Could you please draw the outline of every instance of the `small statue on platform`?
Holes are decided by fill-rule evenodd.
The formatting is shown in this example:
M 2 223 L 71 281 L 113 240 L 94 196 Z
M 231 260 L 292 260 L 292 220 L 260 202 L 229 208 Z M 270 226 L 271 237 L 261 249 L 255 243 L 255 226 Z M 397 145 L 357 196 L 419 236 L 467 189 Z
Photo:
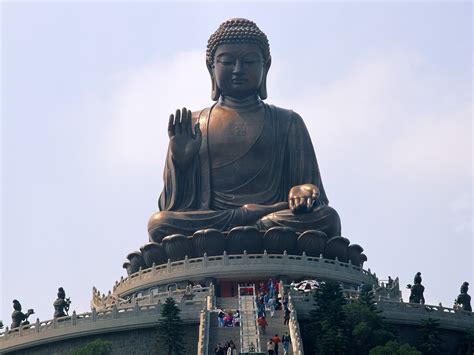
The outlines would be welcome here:
M 424 294 L 423 296 L 424 291 L 424 287 L 425 286 L 421 285 L 422 280 L 421 276 L 421 272 L 417 272 L 414 278 L 414 285 L 409 284 L 408 283 L 407 288 L 411 290 L 411 293 L 409 298 L 409 302 L 412 303 L 416 303 L 423 304 L 425 303 Z
M 27 313 L 23 313 L 22 311 L 22 307 L 19 301 L 15 299 L 14 301 L 13 299 L 13 306 L 14 310 L 12 314 L 12 320 L 11 329 L 17 328 L 21 326 L 30 324 L 28 320 L 27 320 L 30 315 L 35 313 L 33 309 L 28 309 Z
M 54 318 L 56 318 L 63 317 L 68 315 L 69 308 L 71 303 L 70 298 L 66 298 L 65 290 L 61 287 L 60 287 L 57 294 L 58 298 L 54 301 L 53 305 L 55 310 L 54 313 Z
M 387 288 L 390 289 L 393 287 L 393 280 L 390 275 L 389 277 L 388 275 Z
M 460 292 L 460 293 L 455 301 L 455 305 L 462 310 L 472 312 L 471 301 L 471 296 L 467 293 L 469 289 L 469 284 L 468 282 L 464 282 L 461 287 Z
M 206 61 L 212 84 L 212 100 L 216 101 L 211 107 L 193 112 L 184 108 L 170 115 L 168 127 L 169 144 L 164 173 L 164 187 L 159 200 L 160 211 L 152 215 L 148 224 L 150 241 L 159 242 L 167 236 L 174 234 L 192 235 L 196 231 L 211 228 L 226 232 L 236 226 L 255 226 L 261 231 L 276 226 L 292 227 L 295 231 L 317 230 L 325 233 L 328 238 L 341 235 L 341 224 L 337 212 L 329 206 L 310 136 L 302 118 L 296 112 L 267 104 L 263 100 L 267 99 L 267 76 L 271 63 L 270 49 L 267 37 L 254 22 L 241 18 L 226 20 L 209 39 L 207 48 Z

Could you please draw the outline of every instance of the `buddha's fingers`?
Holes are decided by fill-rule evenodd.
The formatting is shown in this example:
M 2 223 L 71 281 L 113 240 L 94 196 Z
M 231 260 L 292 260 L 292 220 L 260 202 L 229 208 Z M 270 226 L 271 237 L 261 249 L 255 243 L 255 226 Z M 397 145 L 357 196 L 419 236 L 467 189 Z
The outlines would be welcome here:
M 169 138 L 173 137 L 175 133 L 174 122 L 174 116 L 172 113 L 169 118 L 168 127 L 168 134 Z
M 314 199 L 309 197 L 308 197 L 306 201 L 306 205 L 307 209 L 311 209 L 311 207 L 312 207 L 314 203 Z
M 192 137 L 192 114 L 191 110 L 188 110 L 187 114 L 186 125 L 186 134 L 191 137 Z
M 176 111 L 175 118 L 175 124 L 174 122 L 175 130 L 175 134 L 181 134 L 181 112 L 178 108 Z
M 300 207 L 301 208 L 305 206 L 306 202 L 306 201 L 305 197 L 301 197 L 299 198 L 298 207 Z

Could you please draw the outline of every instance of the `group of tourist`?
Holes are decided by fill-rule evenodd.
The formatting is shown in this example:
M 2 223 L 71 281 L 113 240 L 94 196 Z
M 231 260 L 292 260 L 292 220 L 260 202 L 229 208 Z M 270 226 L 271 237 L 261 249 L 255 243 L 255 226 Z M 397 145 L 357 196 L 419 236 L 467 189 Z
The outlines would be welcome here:
M 235 327 L 240 325 L 240 312 L 241 311 L 237 310 L 235 312 L 229 311 L 224 311 L 220 309 L 217 312 L 218 323 L 218 327 Z
M 286 326 L 289 322 L 291 312 L 288 307 L 288 295 L 285 293 L 283 297 L 279 297 L 279 283 L 275 282 L 271 277 L 267 282 L 260 282 L 256 297 L 257 315 L 258 315 L 257 322 L 261 334 L 265 334 L 268 323 L 266 318 L 267 316 L 267 310 L 270 314 L 270 317 L 273 318 L 275 314 L 275 311 L 284 310 L 284 323 Z
M 271 338 L 268 340 L 267 345 L 267 349 L 268 355 L 278 355 L 279 351 L 279 344 L 281 343 L 283 347 L 284 355 L 288 354 L 289 348 L 289 344 L 291 343 L 291 339 L 287 331 L 285 334 L 280 338 L 277 333 Z
M 229 341 L 225 342 L 224 346 L 219 343 L 217 345 L 214 350 L 216 355 L 237 355 L 237 349 L 232 339 Z

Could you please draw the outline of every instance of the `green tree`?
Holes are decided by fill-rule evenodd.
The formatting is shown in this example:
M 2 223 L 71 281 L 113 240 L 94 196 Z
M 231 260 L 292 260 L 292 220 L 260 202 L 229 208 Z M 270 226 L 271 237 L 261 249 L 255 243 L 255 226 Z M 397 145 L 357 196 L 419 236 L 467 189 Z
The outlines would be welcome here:
M 464 336 L 461 340 L 459 346 L 459 354 L 463 354 L 470 355 L 474 353 L 474 328 L 473 328 L 466 332 Z
M 395 335 L 389 327 L 384 321 L 378 310 L 372 310 L 369 305 L 365 304 L 363 301 L 349 304 L 343 306 L 343 310 L 345 315 L 345 328 L 347 332 L 348 345 L 348 354 L 368 354 L 370 349 L 374 347 L 386 344 L 390 340 L 395 340 Z
M 176 355 L 184 354 L 184 339 L 183 324 L 180 317 L 180 310 L 175 301 L 172 297 L 168 297 L 162 306 L 161 313 L 161 318 L 158 327 L 158 338 L 159 354 Z
M 427 320 L 423 320 L 423 323 L 420 329 L 421 335 L 421 344 L 418 349 L 425 355 L 433 355 L 442 353 L 442 341 L 439 335 L 439 319 L 428 318 Z
M 72 351 L 72 355 L 110 355 L 112 352 L 112 344 L 110 341 L 106 341 L 101 339 L 96 339 L 95 341 L 91 342 L 85 346 L 73 352 Z
M 422 353 L 417 350 L 413 347 L 407 344 L 402 344 L 402 345 L 395 341 L 391 340 L 386 343 L 385 345 L 381 346 L 377 346 L 370 350 L 369 355 L 421 355 Z
M 322 355 L 329 354 L 345 354 L 347 343 L 347 339 L 345 327 L 345 316 L 343 310 L 343 306 L 345 302 L 340 285 L 334 282 L 326 282 L 321 284 L 314 294 L 315 309 L 312 310 L 310 314 L 312 321 L 310 328 L 314 342 L 313 346 L 315 352 Z
M 359 295 L 359 303 L 365 305 L 373 312 L 378 313 L 382 313 L 377 308 L 375 304 L 373 286 L 368 284 L 364 284 L 361 289 Z
M 348 343 L 348 354 L 368 354 L 370 349 L 374 347 L 386 344 L 390 340 L 394 340 L 395 336 L 393 332 L 385 322 L 380 310 L 377 309 L 374 299 L 374 295 L 371 285 L 364 285 L 361 290 L 357 301 L 343 306 L 343 310 L 345 315 L 345 325 L 347 333 Z

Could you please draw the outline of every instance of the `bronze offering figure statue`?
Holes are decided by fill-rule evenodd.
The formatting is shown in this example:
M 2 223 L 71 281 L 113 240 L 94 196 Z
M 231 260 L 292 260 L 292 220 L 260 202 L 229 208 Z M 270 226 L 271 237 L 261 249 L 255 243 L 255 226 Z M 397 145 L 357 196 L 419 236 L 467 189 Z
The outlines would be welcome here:
M 11 329 L 17 328 L 21 325 L 26 325 L 30 324 L 28 320 L 27 320 L 30 315 L 35 313 L 33 309 L 28 309 L 27 313 L 23 313 L 22 311 L 22 307 L 19 301 L 15 299 L 14 301 L 13 299 L 13 306 L 14 310 L 12 314 L 12 320 Z
M 267 96 L 267 76 L 271 63 L 270 49 L 267 37 L 252 21 L 237 18 L 225 21 L 209 39 L 207 48 L 206 61 L 212 84 L 211 98 L 216 101 L 211 107 L 193 112 L 184 108 L 171 115 L 168 123 L 169 144 L 164 173 L 164 187 L 159 199 L 160 211 L 152 215 L 147 226 L 151 242 L 160 242 L 167 236 L 174 234 L 190 235 L 199 230 L 212 228 L 221 231 L 227 231 L 237 226 L 254 226 L 263 231 L 276 226 L 290 227 L 296 231 L 317 230 L 325 233 L 328 238 L 341 235 L 341 224 L 337 212 L 329 206 L 310 136 L 302 119 L 296 112 L 264 103 Z
M 460 289 L 460 293 L 455 301 L 455 305 L 459 305 L 460 306 L 462 310 L 472 312 L 471 301 L 471 296 L 467 293 L 469 289 L 469 284 L 468 282 L 464 282 L 461 287 Z
M 71 303 L 70 298 L 66 298 L 65 290 L 61 287 L 60 287 L 57 294 L 58 298 L 55 300 L 53 304 L 54 308 L 54 318 L 56 318 L 63 317 L 68 315 L 69 308 Z
M 412 303 L 416 303 L 423 304 L 425 303 L 424 294 L 423 296 L 424 291 L 424 287 L 425 286 L 421 285 L 422 280 L 421 276 L 421 272 L 417 272 L 414 278 L 414 285 L 409 284 L 408 283 L 407 288 L 411 290 L 411 293 L 409 298 L 409 302 Z

